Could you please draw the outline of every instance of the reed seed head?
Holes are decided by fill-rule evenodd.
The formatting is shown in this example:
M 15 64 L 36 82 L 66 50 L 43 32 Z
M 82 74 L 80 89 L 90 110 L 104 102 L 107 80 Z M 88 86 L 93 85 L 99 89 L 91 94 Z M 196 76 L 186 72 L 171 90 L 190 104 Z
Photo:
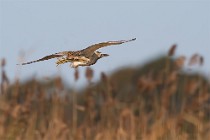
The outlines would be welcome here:
M 177 46 L 175 43 L 174 46 L 173 44 L 168 52 L 168 56 L 173 56 L 175 53 Z
M 92 80 L 93 76 L 93 70 L 89 67 L 87 67 L 85 75 L 88 81 L 90 82 Z

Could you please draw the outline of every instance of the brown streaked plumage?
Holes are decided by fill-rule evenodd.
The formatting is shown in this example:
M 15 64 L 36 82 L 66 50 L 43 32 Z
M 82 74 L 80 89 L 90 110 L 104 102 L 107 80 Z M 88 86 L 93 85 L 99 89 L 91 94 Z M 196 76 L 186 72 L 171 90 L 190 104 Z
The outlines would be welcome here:
M 97 50 L 103 47 L 105 47 L 113 45 L 117 45 L 132 41 L 136 40 L 136 38 L 129 40 L 112 41 L 104 42 L 92 45 L 84 49 L 77 51 L 67 51 L 61 52 L 46 56 L 40 59 L 33 61 L 20 64 L 20 65 L 24 65 L 33 63 L 43 61 L 54 58 L 56 58 L 58 59 L 56 63 L 58 65 L 63 64 L 68 62 L 72 62 L 71 67 L 86 66 L 92 65 L 96 63 L 98 59 L 99 59 L 105 56 L 109 56 L 106 54 L 102 54 L 99 52 L 95 50 Z
M 74 67 L 75 68 L 79 66 L 89 66 L 93 65 L 100 59 L 104 57 L 110 56 L 107 54 L 102 54 L 99 52 L 97 52 L 95 53 L 90 57 L 89 58 L 90 61 L 87 62 L 77 61 L 72 62 L 71 67 Z

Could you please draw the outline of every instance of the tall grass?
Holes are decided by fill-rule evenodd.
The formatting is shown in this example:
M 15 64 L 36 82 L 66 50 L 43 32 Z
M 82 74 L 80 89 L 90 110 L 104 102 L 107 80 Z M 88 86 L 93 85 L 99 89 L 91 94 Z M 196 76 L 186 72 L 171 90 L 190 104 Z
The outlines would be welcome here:
M 130 70 L 128 73 L 134 77 L 119 81 L 120 77 L 126 76 L 126 73 L 118 75 L 116 79 L 112 78 L 115 76 L 108 76 L 104 73 L 101 73 L 101 79 L 97 85 L 92 84 L 92 79 L 95 73 L 91 68 L 87 68 L 86 75 L 88 86 L 78 95 L 76 90 L 69 89 L 65 87 L 61 77 L 55 78 L 46 83 L 32 79 L 25 83 L 20 83 L 17 80 L 14 84 L 10 84 L 4 69 L 6 62 L 2 60 L 1 69 L 2 76 L 1 83 L 0 106 L 0 139 L 5 140 L 179 140 L 206 140 L 210 138 L 210 89 L 209 82 L 199 75 L 189 75 L 180 71 L 184 63 L 184 57 L 174 58 L 175 46 L 169 52 L 169 57 L 163 61 L 166 63 L 157 69 L 155 67 L 145 71 L 142 73 Z M 191 64 L 200 63 L 200 59 L 198 54 L 196 60 L 194 55 Z M 75 69 L 75 83 L 79 78 L 80 72 Z

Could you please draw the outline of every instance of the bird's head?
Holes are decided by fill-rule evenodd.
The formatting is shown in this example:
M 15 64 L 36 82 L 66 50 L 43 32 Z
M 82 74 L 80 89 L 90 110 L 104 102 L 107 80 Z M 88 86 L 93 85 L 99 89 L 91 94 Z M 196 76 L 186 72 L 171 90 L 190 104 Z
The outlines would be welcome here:
M 110 56 L 107 54 L 102 54 L 101 52 L 97 51 L 95 52 L 98 57 L 100 58 Z

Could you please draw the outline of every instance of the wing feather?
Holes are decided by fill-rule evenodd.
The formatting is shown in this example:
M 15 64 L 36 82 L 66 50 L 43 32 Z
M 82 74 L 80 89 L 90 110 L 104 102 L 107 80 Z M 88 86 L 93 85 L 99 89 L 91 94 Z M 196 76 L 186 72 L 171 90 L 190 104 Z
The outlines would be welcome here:
M 136 40 L 136 38 L 132 38 L 134 39 L 127 40 L 113 41 L 104 42 L 92 45 L 86 48 L 81 51 L 82 53 L 83 54 L 87 57 L 92 56 L 93 53 L 100 48 L 113 45 L 117 45 L 132 41 Z

